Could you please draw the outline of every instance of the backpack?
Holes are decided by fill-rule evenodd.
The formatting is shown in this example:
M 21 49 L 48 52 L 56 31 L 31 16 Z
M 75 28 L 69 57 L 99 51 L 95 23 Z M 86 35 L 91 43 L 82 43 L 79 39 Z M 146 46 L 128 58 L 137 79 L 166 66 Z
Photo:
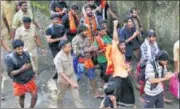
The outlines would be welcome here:
M 17 60 L 13 53 L 9 53 L 11 54 L 6 54 L 4 60 L 6 64 L 7 67 L 7 63 L 8 59 L 11 59 L 14 65 L 17 66 L 18 64 Z M 28 52 L 24 52 L 25 54 L 29 59 L 30 61 L 30 56 Z M 10 78 L 12 78 L 9 73 L 8 74 Z

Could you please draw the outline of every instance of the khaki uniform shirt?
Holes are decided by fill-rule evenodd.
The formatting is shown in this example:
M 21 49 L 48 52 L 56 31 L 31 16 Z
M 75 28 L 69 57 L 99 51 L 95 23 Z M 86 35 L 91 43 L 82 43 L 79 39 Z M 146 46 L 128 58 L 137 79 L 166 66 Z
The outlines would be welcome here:
M 34 50 L 36 48 L 35 35 L 37 35 L 36 30 L 34 25 L 31 25 L 30 29 L 25 29 L 24 26 L 22 26 L 16 30 L 15 37 L 15 39 L 21 39 L 23 41 L 25 45 L 24 46 L 24 50 L 30 52 Z
M 5 24 L 3 19 L 4 15 L 2 12 L 2 6 L 1 9 L 1 39 L 5 40 L 4 39 L 8 36 L 8 30 Z
M 61 50 L 56 56 L 54 59 L 54 63 L 56 68 L 58 72 L 58 74 L 63 73 L 68 77 L 70 78 L 74 77 L 72 78 L 76 79 L 73 67 L 73 59 L 70 53 L 68 54 L 70 55 L 65 54 L 63 50 Z M 58 82 L 68 83 L 66 82 L 68 81 L 65 81 L 59 74 Z
M 15 15 L 16 11 L 16 5 L 15 1 L 1 1 L 2 13 L 3 11 L 4 17 L 7 21 L 9 27 L 12 27 L 13 16 Z
M 14 15 L 12 27 L 13 29 L 17 29 L 18 27 L 22 26 L 23 22 L 23 17 L 26 17 L 24 16 L 29 17 L 30 17 L 33 23 L 34 18 L 32 12 L 28 11 L 26 12 L 28 13 L 24 13 L 20 10 Z

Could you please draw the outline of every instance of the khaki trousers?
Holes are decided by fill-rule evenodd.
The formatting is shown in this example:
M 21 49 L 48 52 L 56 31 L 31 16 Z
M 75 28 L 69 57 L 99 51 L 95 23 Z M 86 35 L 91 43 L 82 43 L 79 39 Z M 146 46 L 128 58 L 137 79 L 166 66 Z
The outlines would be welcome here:
M 39 69 L 38 69 L 38 53 L 37 53 L 37 49 L 36 48 L 31 51 L 27 51 L 29 54 L 30 56 L 32 66 L 35 73 L 40 73 L 38 72 Z M 26 50 L 25 50 L 26 51 Z
M 61 82 L 61 81 L 57 83 L 58 85 L 57 84 L 58 88 L 58 92 L 57 103 L 58 108 L 62 108 L 63 107 L 62 103 L 65 95 L 68 90 L 69 90 L 71 95 L 73 99 L 73 101 L 76 107 L 79 108 L 85 108 L 85 107 L 82 101 L 80 100 L 79 89 L 75 88 L 77 89 L 71 87 L 71 85 L 64 82 Z M 76 80 L 74 78 L 76 77 L 72 77 L 71 79 L 76 82 Z

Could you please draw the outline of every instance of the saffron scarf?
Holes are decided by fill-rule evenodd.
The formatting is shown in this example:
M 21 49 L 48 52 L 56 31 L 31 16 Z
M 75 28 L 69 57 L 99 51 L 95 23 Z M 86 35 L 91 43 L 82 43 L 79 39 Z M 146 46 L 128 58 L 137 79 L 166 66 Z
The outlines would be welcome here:
M 103 41 L 101 37 L 100 36 L 96 36 L 95 40 L 96 40 L 100 49 L 104 49 L 105 45 L 106 46 Z
M 112 50 L 111 52 L 112 48 L 112 45 L 107 45 L 106 48 L 105 57 L 106 55 L 107 62 L 106 75 L 110 75 L 114 73 L 114 66 L 111 58 L 112 54 Z
M 77 15 L 75 16 L 72 14 L 72 12 L 70 11 L 68 12 L 68 17 L 69 17 L 69 25 L 70 25 L 70 31 L 71 33 L 76 33 L 77 32 L 77 26 L 76 27 L 75 18 L 78 20 L 78 23 L 79 23 L 79 19 Z M 74 18 L 74 17 L 76 17 Z
M 97 25 L 96 20 L 94 16 L 90 17 L 86 16 L 85 19 L 85 25 L 86 23 L 89 27 L 88 28 L 88 37 L 90 37 L 91 41 L 94 41 L 94 36 L 96 35 L 97 29 Z

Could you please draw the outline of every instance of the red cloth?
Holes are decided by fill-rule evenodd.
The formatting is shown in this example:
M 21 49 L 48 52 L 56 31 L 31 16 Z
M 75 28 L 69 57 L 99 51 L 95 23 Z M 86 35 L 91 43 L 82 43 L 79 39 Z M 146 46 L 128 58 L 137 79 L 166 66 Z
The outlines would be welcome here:
M 21 96 L 25 94 L 26 92 L 33 93 L 37 91 L 37 86 L 34 79 L 32 79 L 32 80 L 25 84 L 22 84 L 14 82 L 13 84 L 13 88 L 14 92 L 13 91 L 14 96 Z

